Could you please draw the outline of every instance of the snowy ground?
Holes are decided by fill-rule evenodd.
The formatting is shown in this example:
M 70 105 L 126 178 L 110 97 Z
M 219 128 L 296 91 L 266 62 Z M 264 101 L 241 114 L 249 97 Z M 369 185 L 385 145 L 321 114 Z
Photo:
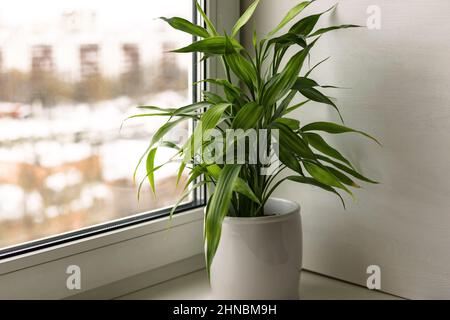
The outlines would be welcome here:
M 83 169 L 71 168 L 58 171 L 45 177 L 41 185 L 34 184 L 33 190 L 18 183 L 2 183 L 1 179 L 16 174 L 12 171 L 0 172 L 0 230 L 3 221 L 20 221 L 25 217 L 34 217 L 34 223 L 38 224 L 44 222 L 47 218 L 54 219 L 60 216 L 87 210 L 103 202 L 110 203 L 118 196 L 117 190 L 122 190 L 125 201 L 134 202 L 129 196 L 125 196 L 123 192 L 134 195 L 136 191 L 130 184 L 134 168 L 140 156 L 145 150 L 152 135 L 167 119 L 159 117 L 134 119 L 127 122 L 123 129 L 119 131 L 123 119 L 128 115 L 136 112 L 132 101 L 125 97 L 111 101 L 99 103 L 92 106 L 83 104 L 73 105 L 62 105 L 52 108 L 51 112 L 26 106 L 23 108 L 35 112 L 34 117 L 18 118 L 0 118 L 0 169 L 6 165 L 24 164 L 49 170 L 80 162 L 94 156 L 99 157 L 101 174 L 99 179 L 85 183 Z M 151 98 L 152 105 L 164 107 L 175 107 L 189 104 L 185 93 L 165 92 Z M 173 164 L 161 169 L 156 175 L 156 179 L 164 179 L 176 175 L 177 165 Z M 170 149 L 160 148 L 157 155 L 157 163 L 165 162 L 173 153 Z M 44 194 L 50 194 L 52 198 L 59 194 L 59 200 L 52 205 Z M 62 199 L 69 191 L 73 193 L 76 189 L 75 196 L 67 196 L 67 204 Z M 136 203 L 129 203 L 130 214 L 137 207 Z M 139 172 L 139 178 L 146 174 L 143 166 Z M 117 185 L 123 185 L 122 189 L 117 189 Z

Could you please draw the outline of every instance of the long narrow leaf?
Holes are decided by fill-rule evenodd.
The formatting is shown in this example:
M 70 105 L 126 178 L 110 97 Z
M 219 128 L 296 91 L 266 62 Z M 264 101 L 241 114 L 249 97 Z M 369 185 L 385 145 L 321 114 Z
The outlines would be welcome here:
M 269 34 L 265 37 L 268 38 L 272 36 L 280 30 L 287 24 L 291 21 L 299 14 L 308 6 L 313 2 L 315 1 L 313 0 L 311 1 L 305 1 L 298 4 L 288 11 L 288 12 L 278 25 L 271 32 L 267 33 Z
M 231 37 L 235 37 L 239 31 L 249 20 L 252 16 L 258 5 L 260 1 L 261 0 L 255 0 L 247 9 L 238 20 L 235 24 L 232 30 Z
M 356 188 L 360 188 L 360 186 L 347 176 L 338 170 L 332 167 L 326 166 L 325 166 L 327 170 L 328 170 L 341 182 L 346 185 Z
M 305 77 L 307 77 L 319 66 L 323 63 L 327 61 L 327 60 L 331 58 L 329 57 L 326 58 L 320 61 L 311 68 L 305 75 Z
M 290 29 L 289 32 L 307 37 L 313 30 L 319 19 L 322 15 L 330 11 L 336 7 L 336 5 L 319 14 L 308 16 L 302 19 L 298 22 L 293 25 Z
M 297 93 L 295 90 L 291 90 L 288 95 L 284 98 L 277 108 L 274 114 L 273 118 L 276 119 L 281 116 L 282 116 Z
M 234 184 L 237 179 L 241 169 L 241 165 L 225 165 L 222 171 L 207 209 L 207 213 L 205 227 L 205 240 L 206 262 L 208 277 L 210 274 L 210 268 L 220 240 L 223 220 L 228 212 L 232 196 L 232 188 L 229 186 Z
M 295 172 L 302 174 L 303 174 L 301 166 L 296 156 L 288 149 L 281 145 L 279 147 L 279 158 L 282 163 Z
M 315 133 L 308 132 L 303 134 L 306 136 L 308 142 L 312 147 L 326 155 L 327 155 L 345 163 L 351 167 L 353 167 L 351 163 L 337 150 L 329 145 L 321 136 Z
M 165 123 L 163 126 L 161 126 L 153 136 L 146 150 L 139 159 L 137 164 L 133 173 L 133 180 L 134 184 L 136 182 L 136 178 L 137 172 L 142 162 L 154 145 L 160 141 L 163 137 L 177 125 L 181 122 L 187 120 L 186 118 L 181 118 L 174 121 Z
M 297 109 L 301 107 L 307 103 L 311 101 L 310 100 L 306 100 L 306 101 L 301 102 L 291 107 L 290 107 L 283 112 L 283 115 L 285 115 L 296 110 Z
M 348 167 L 325 156 L 316 154 L 316 157 L 320 160 L 327 162 L 333 165 L 337 168 L 345 172 L 362 181 L 363 181 L 374 184 L 378 184 L 380 182 L 375 181 L 364 176 L 360 173 L 353 169 Z
M 251 90 L 256 86 L 256 82 L 257 76 L 256 70 L 250 61 L 249 61 L 239 54 L 232 45 L 230 38 L 226 37 L 227 52 L 224 57 L 226 62 L 229 67 L 237 77 L 245 83 L 247 87 Z
M 335 187 L 343 190 L 353 197 L 353 193 L 339 181 L 340 180 L 336 177 L 325 168 L 313 163 L 307 162 L 303 162 L 305 168 L 312 177 L 319 182 L 323 184 L 327 185 L 331 187 Z
M 309 35 L 309 37 L 312 37 L 324 34 L 325 33 L 336 30 L 350 28 L 358 28 L 363 26 L 348 24 L 345 25 L 342 25 L 329 27 L 320 29 L 314 32 L 313 34 Z
M 274 77 L 268 83 L 262 99 L 264 106 L 270 107 L 277 101 L 288 93 L 291 89 L 295 83 L 302 68 L 304 62 L 309 53 L 310 49 L 313 47 L 317 40 L 317 38 L 315 41 L 302 50 L 296 54 L 290 59 L 281 73 Z
M 250 102 L 242 107 L 240 111 L 236 115 L 233 121 L 232 125 L 233 129 L 241 129 L 246 130 L 255 127 L 258 122 L 262 116 L 264 111 L 263 107 L 262 107 L 255 102 Z
M 300 157 L 308 159 L 316 159 L 313 153 L 306 143 L 294 132 L 290 128 L 284 124 L 277 122 L 275 122 L 270 126 L 274 129 L 279 129 L 279 144 L 288 150 Z
M 173 129 L 180 123 L 187 120 L 186 118 L 179 118 L 179 119 L 169 122 L 166 123 L 158 129 L 151 139 L 150 148 L 151 148 L 157 143 L 169 132 Z
M 335 109 L 339 116 L 343 124 L 345 122 L 344 121 L 339 109 L 336 104 L 332 101 L 326 96 L 316 89 L 312 87 L 302 87 L 296 83 L 292 89 L 295 89 L 299 91 L 303 96 L 312 101 L 313 101 L 329 105 L 333 107 Z
M 231 49 L 227 49 L 226 40 L 225 36 L 216 36 L 212 37 L 197 41 L 185 47 L 171 51 L 177 53 L 183 53 L 200 52 L 208 54 L 216 55 L 220 55 L 228 53 L 232 53 Z M 232 40 L 232 48 L 238 51 L 244 48 L 237 41 Z
M 308 131 L 321 131 L 326 132 L 332 134 L 353 133 L 357 133 L 363 135 L 372 140 L 378 144 L 381 145 L 379 141 L 370 135 L 364 132 L 349 128 L 335 123 L 327 122 L 315 122 L 307 125 L 301 128 L 301 130 L 305 132 Z
M 146 165 L 147 175 L 150 186 L 153 193 L 154 195 L 156 191 L 155 189 L 154 170 L 154 165 L 157 148 L 154 148 L 150 150 L 150 151 L 147 158 Z
M 207 27 L 207 29 L 211 36 L 217 36 L 218 34 L 213 24 L 204 11 L 198 2 L 195 0 L 195 2 L 197 10 L 201 15 Z
M 344 208 L 345 208 L 345 204 L 344 200 L 340 194 L 335 190 L 331 187 L 325 184 L 321 183 L 317 181 L 312 178 L 300 176 L 289 176 L 287 179 L 294 182 L 305 184 L 307 184 L 318 187 L 322 189 L 333 193 L 339 197 L 342 203 Z
M 176 182 L 177 187 L 180 181 L 184 171 L 186 167 L 186 162 L 182 161 L 178 170 Z
M 182 148 L 185 155 L 184 161 L 188 161 L 194 156 L 198 149 L 202 146 L 203 142 L 203 138 L 206 131 L 214 128 L 219 122 L 219 120 L 223 117 L 224 111 L 232 105 L 228 103 L 222 103 L 220 104 L 211 106 L 202 116 L 200 121 L 196 128 L 191 136 Z
M 210 36 L 207 30 L 199 26 L 194 24 L 187 20 L 179 17 L 175 17 L 169 18 L 161 17 L 160 19 L 164 20 L 166 22 L 172 27 L 176 29 L 190 34 L 196 36 L 204 38 L 206 38 Z
M 238 177 L 232 187 L 233 191 L 237 192 L 245 196 L 256 203 L 260 203 L 260 201 L 253 191 L 243 179 L 239 178 Z M 223 169 L 222 169 L 217 165 L 209 165 L 206 170 L 215 180 L 218 180 L 221 174 Z

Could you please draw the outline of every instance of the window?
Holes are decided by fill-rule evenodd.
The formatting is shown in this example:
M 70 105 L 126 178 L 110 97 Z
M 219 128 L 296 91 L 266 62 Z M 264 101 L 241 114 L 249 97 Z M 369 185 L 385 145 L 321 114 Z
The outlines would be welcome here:
M 182 16 L 188 19 L 194 18 L 192 1 L 182 0 L 159 1 L 127 0 L 110 1 L 96 0 L 34 1 L 17 0 L 3 3 L 0 12 L 0 257 L 65 240 L 140 221 L 167 213 L 163 208 L 173 205 L 182 191 L 174 187 L 176 167 L 167 167 L 157 174 L 158 197 L 154 198 L 144 184 L 139 203 L 136 196 L 137 190 L 132 180 L 133 171 L 141 153 L 146 149 L 150 137 L 165 119 L 131 120 L 119 131 L 123 119 L 138 105 L 152 104 L 169 107 L 189 104 L 195 95 L 189 84 L 196 73 L 190 56 L 166 53 L 171 49 L 183 46 L 193 40 L 190 36 L 174 31 L 163 22 L 154 18 L 162 16 Z M 157 161 L 163 162 L 170 157 L 170 153 L 159 152 Z M 197 204 L 195 194 L 184 207 L 191 207 Z M 138 172 L 140 178 L 145 172 Z

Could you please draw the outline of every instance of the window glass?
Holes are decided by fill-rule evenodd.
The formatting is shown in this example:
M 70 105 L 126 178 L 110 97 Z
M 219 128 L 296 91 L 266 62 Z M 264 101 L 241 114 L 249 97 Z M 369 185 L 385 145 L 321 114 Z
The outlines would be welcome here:
M 67 232 L 174 204 L 182 190 L 175 188 L 176 164 L 161 169 L 156 176 L 157 198 L 152 195 L 145 183 L 138 203 L 137 189 L 132 180 L 134 168 L 154 132 L 167 119 L 159 118 L 130 120 L 119 130 L 125 116 L 136 111 L 136 105 L 179 106 L 189 104 L 192 99 L 189 84 L 192 74 L 192 56 L 166 52 L 192 42 L 191 37 L 180 32 L 175 32 L 164 22 L 155 18 L 163 16 L 180 16 L 192 20 L 192 2 L 185 0 L 155 1 L 141 0 L 62 0 L 16 0 L 2 2 L 0 9 L 0 249 L 30 241 Z M 159 149 L 156 162 L 165 162 L 171 155 L 170 149 Z M 143 168 L 138 173 L 138 182 L 146 175 Z

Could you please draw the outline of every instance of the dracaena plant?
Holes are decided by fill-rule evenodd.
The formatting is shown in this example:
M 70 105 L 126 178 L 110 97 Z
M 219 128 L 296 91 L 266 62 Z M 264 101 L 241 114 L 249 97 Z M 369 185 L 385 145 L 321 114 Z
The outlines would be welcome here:
M 177 108 L 164 108 L 153 106 L 138 107 L 146 112 L 137 114 L 132 117 L 167 116 L 168 120 L 153 136 L 149 146 L 139 162 L 146 165 L 147 176 L 140 183 L 139 190 L 145 180 L 149 181 L 151 188 L 155 193 L 154 173 L 164 165 L 155 165 L 155 154 L 160 147 L 176 149 L 176 156 L 170 160 L 180 162 L 177 184 L 185 171 L 188 175 L 185 190 L 180 202 L 194 190 L 205 185 L 210 186 L 204 226 L 205 252 L 208 273 L 220 240 L 222 223 L 227 215 L 241 217 L 256 217 L 264 215 L 264 205 L 277 187 L 285 181 L 311 185 L 335 194 L 345 204 L 339 190 L 353 196 L 350 187 L 359 187 L 354 179 L 376 184 L 357 171 L 351 163 L 322 137 L 322 133 L 332 134 L 357 133 L 376 141 L 366 133 L 344 126 L 343 121 L 336 123 L 319 121 L 300 126 L 300 120 L 290 117 L 291 113 L 311 101 L 328 105 L 335 110 L 342 120 L 337 105 L 323 91 L 331 86 L 322 86 L 311 77 L 311 72 L 325 60 L 310 68 L 306 67 L 311 50 L 323 34 L 334 30 L 357 27 L 353 25 L 340 25 L 314 30 L 319 18 L 328 11 L 301 18 L 296 17 L 314 1 L 301 2 L 290 10 L 276 27 L 259 40 L 254 32 L 251 46 L 247 49 L 236 38 L 241 28 L 248 22 L 258 5 L 259 0 L 253 2 L 238 20 L 231 31 L 220 33 L 197 3 L 197 9 L 203 18 L 206 27 L 196 25 L 182 18 L 161 18 L 172 27 L 195 36 L 197 40 L 188 46 L 172 51 L 179 53 L 199 53 L 206 59 L 220 59 L 224 69 L 224 78 L 204 79 L 210 90 L 203 90 L 203 98 L 200 102 Z M 202 154 L 212 142 L 202 140 L 202 135 L 212 128 L 221 132 L 231 129 L 278 131 L 278 141 L 270 142 L 278 146 L 275 156 L 282 164 L 270 176 L 260 173 L 268 164 L 259 160 L 251 162 L 246 157 L 244 163 L 202 162 Z M 168 134 L 181 122 L 194 120 L 199 124 L 184 144 L 179 145 L 167 139 Z M 279 34 L 291 21 L 293 25 L 283 34 Z M 281 178 L 279 174 L 287 169 L 291 173 Z M 295 97 L 303 97 L 300 103 L 293 103 Z M 224 153 L 229 154 L 230 147 L 224 146 Z M 286 55 L 290 48 L 292 55 Z

